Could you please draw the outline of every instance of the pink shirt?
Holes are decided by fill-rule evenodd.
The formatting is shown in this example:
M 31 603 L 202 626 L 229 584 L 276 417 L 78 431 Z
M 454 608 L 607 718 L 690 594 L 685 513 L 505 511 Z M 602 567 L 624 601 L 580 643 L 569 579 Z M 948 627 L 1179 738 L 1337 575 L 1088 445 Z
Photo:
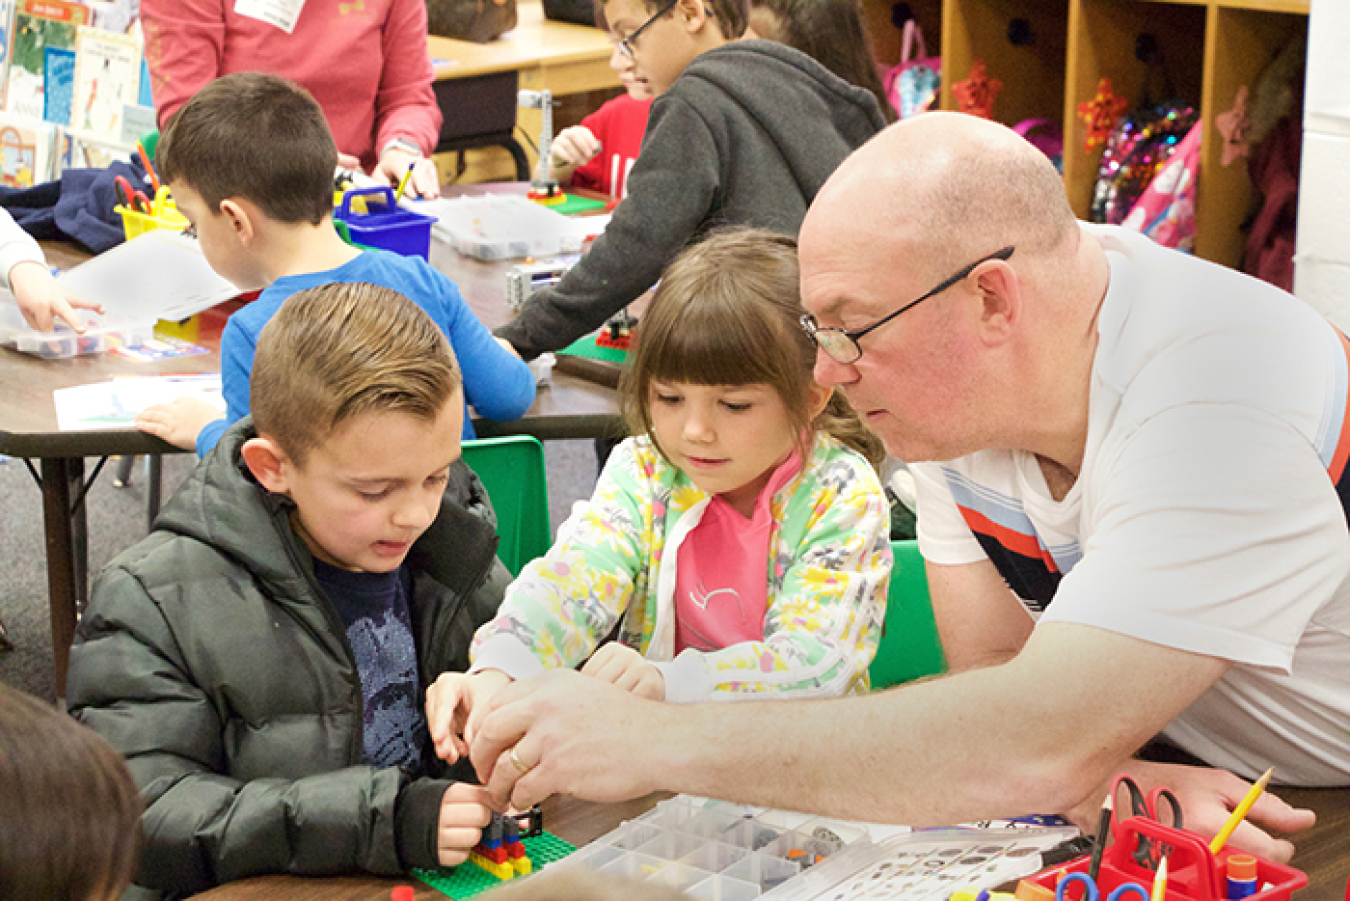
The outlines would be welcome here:
M 768 538 L 773 521 L 772 496 L 801 471 L 801 454 L 795 451 L 776 470 L 756 500 L 753 516 L 747 519 L 719 495 L 712 498 L 698 524 L 690 531 L 678 550 L 675 595 L 675 654 L 689 648 L 701 651 L 719 650 L 746 641 L 762 641 L 767 604 Z
M 155 105 L 160 126 L 200 88 L 218 76 L 244 71 L 260 71 L 283 76 L 304 86 L 322 107 L 340 152 L 357 156 L 368 171 L 376 164 L 379 151 L 395 138 L 405 138 L 429 155 L 437 142 L 442 118 L 432 87 L 433 71 L 428 53 L 426 0 L 307 0 L 291 34 L 263 21 L 235 13 L 235 0 L 141 0 L 141 12 Z

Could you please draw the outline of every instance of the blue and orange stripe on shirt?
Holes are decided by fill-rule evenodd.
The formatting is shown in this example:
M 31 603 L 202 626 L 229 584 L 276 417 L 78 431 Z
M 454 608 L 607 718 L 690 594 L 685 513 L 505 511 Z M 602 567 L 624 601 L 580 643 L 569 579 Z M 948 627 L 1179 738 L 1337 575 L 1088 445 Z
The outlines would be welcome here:
M 1350 479 L 1347 475 L 1347 464 L 1350 460 L 1350 373 L 1350 341 L 1340 330 L 1333 327 L 1338 340 L 1338 348 L 1333 361 L 1333 384 L 1329 392 L 1322 430 L 1318 436 L 1317 451 L 1337 492 L 1348 523 L 1350 525 Z
M 953 469 L 944 466 L 943 473 L 958 509 L 976 539 L 1011 589 L 1033 609 L 1042 610 L 1050 603 L 1062 578 L 1077 561 L 1079 554 L 1077 544 L 1051 550 L 1042 541 L 1019 500 L 1002 494 L 975 482 Z

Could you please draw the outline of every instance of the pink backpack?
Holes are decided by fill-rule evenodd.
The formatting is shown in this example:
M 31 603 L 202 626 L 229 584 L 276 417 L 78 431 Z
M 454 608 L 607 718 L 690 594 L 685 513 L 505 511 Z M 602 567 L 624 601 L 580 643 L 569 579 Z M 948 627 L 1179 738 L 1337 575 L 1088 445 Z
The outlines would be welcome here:
M 1164 165 L 1159 169 L 1123 221 L 1122 226 L 1142 233 L 1161 245 L 1193 253 L 1196 230 L 1195 213 L 1197 181 L 1204 122 L 1197 121 L 1171 153 Z
M 888 70 L 883 77 L 883 86 L 887 97 L 901 119 L 905 119 L 929 109 L 936 101 L 940 85 L 941 61 L 939 56 L 928 57 L 920 26 L 911 18 L 905 21 L 902 39 L 902 53 L 900 63 Z M 917 43 L 917 56 L 913 53 Z

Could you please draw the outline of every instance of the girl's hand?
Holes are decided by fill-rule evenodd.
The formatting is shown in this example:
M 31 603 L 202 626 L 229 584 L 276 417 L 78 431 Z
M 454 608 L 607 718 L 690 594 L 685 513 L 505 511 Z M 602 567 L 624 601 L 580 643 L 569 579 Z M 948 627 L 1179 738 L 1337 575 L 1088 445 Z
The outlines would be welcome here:
M 198 435 L 205 426 L 222 417 L 221 411 L 198 398 L 184 397 L 167 403 L 148 407 L 136 416 L 134 423 L 137 429 L 157 437 L 178 448 L 189 451 L 195 450 Z
M 470 675 L 448 672 L 441 675 L 427 690 L 425 708 L 428 727 L 437 756 L 452 764 L 465 755 L 479 723 L 488 711 L 488 700 L 503 686 L 510 683 L 511 679 L 499 670 L 486 670 Z
M 582 673 L 613 684 L 640 697 L 661 702 L 665 699 L 665 686 L 662 672 L 633 649 L 618 642 L 610 642 L 601 646 L 581 668 Z
M 482 830 L 491 820 L 492 812 L 488 805 L 489 796 L 486 788 L 468 783 L 459 782 L 450 786 L 443 795 L 438 822 L 436 846 L 440 865 L 445 868 L 455 866 L 467 860 L 470 849 L 481 841 Z
M 26 322 L 34 329 L 41 332 L 47 332 L 53 330 L 55 317 L 63 320 L 78 333 L 84 333 L 86 326 L 75 312 L 76 308 L 90 310 L 101 314 L 105 311 L 99 304 L 68 295 L 44 264 L 27 260 L 16 264 L 11 268 L 8 276 L 13 295 Z

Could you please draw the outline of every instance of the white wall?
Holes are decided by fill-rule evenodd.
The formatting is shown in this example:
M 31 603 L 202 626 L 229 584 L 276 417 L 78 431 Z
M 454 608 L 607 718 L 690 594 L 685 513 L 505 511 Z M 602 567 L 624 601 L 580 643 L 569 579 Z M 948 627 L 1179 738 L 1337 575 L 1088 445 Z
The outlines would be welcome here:
M 1304 139 L 1301 164 L 1296 265 L 1294 292 L 1345 330 L 1350 332 L 1350 55 L 1344 51 L 1350 44 L 1350 3 L 1345 0 L 1311 0 L 1304 117 Z

